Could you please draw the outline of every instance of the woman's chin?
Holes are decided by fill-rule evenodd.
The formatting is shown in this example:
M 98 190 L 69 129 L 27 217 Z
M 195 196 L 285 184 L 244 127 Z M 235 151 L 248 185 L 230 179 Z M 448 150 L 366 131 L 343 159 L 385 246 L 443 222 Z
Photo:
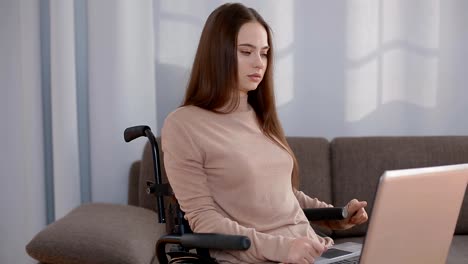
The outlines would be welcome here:
M 255 86 L 244 88 L 242 88 L 240 89 L 241 93 L 245 93 L 245 94 L 251 91 L 253 91 L 257 89 L 257 85 Z

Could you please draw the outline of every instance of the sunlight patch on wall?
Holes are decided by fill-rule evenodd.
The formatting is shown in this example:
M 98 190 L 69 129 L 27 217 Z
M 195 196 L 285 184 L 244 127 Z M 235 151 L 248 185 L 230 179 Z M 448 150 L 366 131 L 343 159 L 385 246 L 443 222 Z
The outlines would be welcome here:
M 415 46 L 418 46 L 422 48 L 435 49 L 439 48 L 440 7 L 440 0 L 414 0 L 410 1 L 402 0 L 388 0 L 386 1 L 382 1 L 383 19 L 383 42 L 386 43 L 398 40 L 403 40 Z
M 356 63 L 376 52 L 378 48 L 378 33 L 379 29 L 378 6 L 379 1 L 371 0 L 362 1 L 360 0 L 356 0 L 352 1 L 349 1 L 347 13 L 346 26 L 346 33 L 348 37 L 348 41 L 346 46 L 347 58 L 349 62 Z
M 439 46 L 439 26 L 440 22 L 439 7 L 440 4 L 438 0 L 425 1 L 401 1 L 385 1 L 382 9 L 386 11 L 383 14 L 383 44 L 382 91 L 382 104 L 389 103 L 393 101 L 405 102 L 423 107 L 435 107 L 437 103 L 438 73 L 438 57 L 437 50 Z
M 347 59 L 347 68 L 345 76 L 346 80 L 345 95 L 345 117 L 346 121 L 357 121 L 376 109 L 378 104 L 377 97 L 378 77 L 377 62 L 374 58 L 378 48 L 378 7 L 377 9 L 378 1 L 373 0 L 363 1 L 349 1 L 348 6 L 346 23 L 347 43 L 346 47 Z
M 382 105 L 394 101 L 402 101 L 424 107 L 435 107 L 437 103 L 438 74 L 438 62 L 436 58 L 428 58 L 414 54 L 406 50 L 393 50 L 383 55 L 383 68 Z
M 346 54 L 347 63 L 346 74 L 345 101 L 346 121 L 355 122 L 379 110 L 381 106 L 395 102 L 410 104 L 421 107 L 436 107 L 437 103 L 438 76 L 439 72 L 439 41 L 440 5 L 439 0 L 422 1 L 384 0 L 376 1 L 372 0 L 366 1 L 355 0 L 348 2 L 347 10 L 346 31 L 347 35 Z
M 377 100 L 378 96 L 378 92 L 376 88 L 378 83 L 377 76 L 377 62 L 374 60 L 360 67 L 349 69 L 346 76 L 346 94 L 347 92 L 346 101 L 346 121 L 356 121 L 361 119 L 377 108 L 378 104 Z

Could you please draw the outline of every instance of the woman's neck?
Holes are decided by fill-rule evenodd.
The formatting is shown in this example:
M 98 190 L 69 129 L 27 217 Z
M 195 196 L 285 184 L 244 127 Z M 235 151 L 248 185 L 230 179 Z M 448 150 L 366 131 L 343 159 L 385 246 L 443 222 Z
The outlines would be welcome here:
M 223 113 L 231 113 L 248 112 L 252 110 L 252 108 L 249 104 L 248 101 L 248 94 L 244 92 L 240 92 L 239 97 L 239 104 L 232 110 L 234 106 L 234 102 L 232 101 L 236 100 L 233 98 L 231 102 L 227 102 L 224 106 L 217 109 L 216 110 Z
M 250 105 L 248 103 L 248 94 L 244 92 L 240 92 L 239 99 L 239 105 L 235 111 L 238 112 L 243 112 L 250 111 L 252 109 Z

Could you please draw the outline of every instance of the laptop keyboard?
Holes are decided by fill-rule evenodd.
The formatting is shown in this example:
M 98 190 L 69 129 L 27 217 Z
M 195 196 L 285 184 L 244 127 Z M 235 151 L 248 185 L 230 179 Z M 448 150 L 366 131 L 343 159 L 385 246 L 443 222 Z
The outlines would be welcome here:
M 359 262 L 359 256 L 356 256 L 351 258 L 343 260 L 342 260 L 335 262 L 332 263 L 337 264 L 358 264 Z

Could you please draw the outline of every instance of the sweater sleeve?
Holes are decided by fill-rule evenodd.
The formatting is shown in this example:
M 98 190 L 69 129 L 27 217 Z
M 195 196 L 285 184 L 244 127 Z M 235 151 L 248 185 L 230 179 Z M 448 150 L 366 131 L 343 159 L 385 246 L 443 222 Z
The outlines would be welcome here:
M 307 195 L 301 191 L 299 191 L 294 188 L 293 187 L 293 191 L 301 207 L 301 208 L 305 209 L 306 208 L 315 208 L 334 207 L 331 205 L 321 201 L 316 198 L 312 198 Z
M 170 115 L 165 122 L 162 131 L 162 149 L 164 153 L 164 162 L 167 175 L 172 188 L 180 205 L 181 209 L 185 212 L 185 216 L 194 232 L 201 233 L 217 233 L 248 236 L 251 241 L 251 247 L 246 251 L 229 251 L 230 254 L 245 262 L 273 261 L 286 262 L 289 249 L 294 238 L 287 237 L 276 235 L 271 235 L 259 232 L 254 229 L 242 226 L 236 222 L 225 217 L 218 212 L 214 204 L 214 201 L 207 184 L 207 176 L 204 170 L 204 153 L 198 145 L 197 136 L 189 132 L 187 127 L 184 123 Z

